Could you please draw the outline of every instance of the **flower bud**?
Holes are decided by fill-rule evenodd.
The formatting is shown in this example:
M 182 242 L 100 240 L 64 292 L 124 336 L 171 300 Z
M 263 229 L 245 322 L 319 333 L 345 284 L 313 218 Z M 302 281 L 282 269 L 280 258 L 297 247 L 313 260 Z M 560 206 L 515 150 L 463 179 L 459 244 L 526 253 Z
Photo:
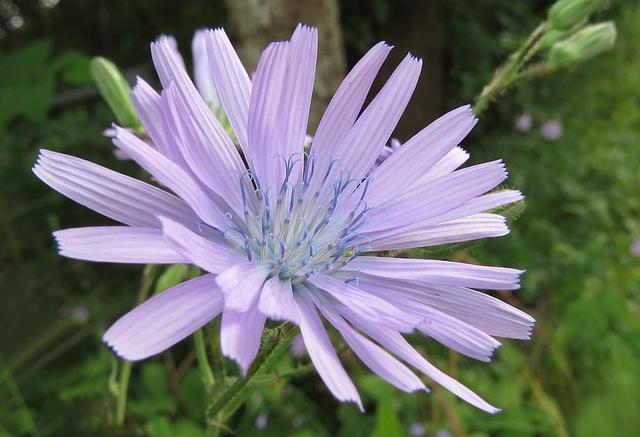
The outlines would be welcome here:
M 616 37 L 616 29 L 613 22 L 606 22 L 587 26 L 574 34 L 568 38 L 553 45 L 550 51 L 548 60 L 549 66 L 553 69 L 563 69 L 593 57 L 613 47 Z
M 125 127 L 137 129 L 141 126 L 133 107 L 130 97 L 129 85 L 115 64 L 105 58 L 99 57 L 94 57 L 91 62 L 90 69 L 95 83 L 100 93 L 107 103 L 113 112 L 119 124 Z
M 569 29 L 587 18 L 597 10 L 605 8 L 608 4 L 608 0 L 559 0 L 549 9 L 547 21 L 552 29 L 563 30 Z

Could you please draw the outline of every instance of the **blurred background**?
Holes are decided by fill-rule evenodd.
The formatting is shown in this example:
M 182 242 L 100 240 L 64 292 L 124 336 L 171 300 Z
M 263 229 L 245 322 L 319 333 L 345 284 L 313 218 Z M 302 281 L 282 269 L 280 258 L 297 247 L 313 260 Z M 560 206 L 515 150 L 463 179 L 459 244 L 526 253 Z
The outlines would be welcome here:
M 206 395 L 194 359 L 193 344 L 189 339 L 160 356 L 133 366 L 125 428 L 112 427 L 114 397 L 110 389 L 117 361 L 99 340 L 107 326 L 134 305 L 143 267 L 78 262 L 57 256 L 51 233 L 55 229 L 106 223 L 105 219 L 55 193 L 35 178 L 30 170 L 39 146 L 80 156 L 132 175 L 141 175 L 131 162 L 117 159 L 102 132 L 115 119 L 92 84 L 88 63 L 92 56 L 105 56 L 121 67 L 130 80 L 139 74 L 155 84 L 148 43 L 162 33 L 174 35 L 189 66 L 192 33 L 196 28 L 225 26 L 250 70 L 267 41 L 287 38 L 298 21 L 320 26 L 320 48 L 313 123 L 348 68 L 374 43 L 383 39 L 396 46 L 383 78 L 408 50 L 425 60 L 425 68 L 411 105 L 394 135 L 403 141 L 444 111 L 472 102 L 498 66 L 545 17 L 550 1 L 464 0 L 317 0 L 144 1 L 0 0 L 0 436 L 116 435 L 205 436 Z M 257 384 L 254 393 L 226 426 L 236 435 L 355 436 L 623 436 L 640 435 L 640 259 L 631 247 L 640 234 L 640 7 L 638 0 L 613 0 L 609 9 L 592 18 L 596 21 L 614 20 L 619 30 L 615 49 L 575 69 L 520 85 L 503 96 L 483 114 L 479 124 L 463 144 L 474 163 L 503 157 L 510 172 L 509 187 L 521 189 L 527 197 L 527 211 L 512 225 L 511 235 L 446 255 L 459 260 L 526 268 L 522 291 L 499 294 L 502 299 L 533 314 L 538 321 L 532 342 L 505 341 L 490 365 L 470 360 L 416 335 L 412 342 L 440 367 L 504 410 L 494 417 L 475 409 L 435 386 L 431 394 L 403 394 L 368 372 L 349 351 L 340 354 L 365 400 L 366 414 L 333 399 L 315 373 Z M 305 355 L 287 357 L 281 368 L 309 361 Z M 153 287 L 164 289 L 173 279 L 165 274 Z

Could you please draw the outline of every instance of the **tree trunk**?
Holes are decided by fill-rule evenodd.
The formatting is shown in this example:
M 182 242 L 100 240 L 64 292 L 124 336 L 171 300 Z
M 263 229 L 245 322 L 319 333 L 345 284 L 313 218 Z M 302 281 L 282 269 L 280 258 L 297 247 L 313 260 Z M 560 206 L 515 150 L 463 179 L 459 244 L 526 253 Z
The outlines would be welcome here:
M 319 27 L 319 49 L 313 99 L 308 132 L 314 132 L 319 120 L 331 97 L 345 75 L 345 57 L 343 40 L 339 17 L 338 0 L 225 0 L 232 34 L 235 39 L 235 45 L 241 58 L 250 72 L 254 71 L 262 51 L 270 41 L 289 39 L 298 22 Z

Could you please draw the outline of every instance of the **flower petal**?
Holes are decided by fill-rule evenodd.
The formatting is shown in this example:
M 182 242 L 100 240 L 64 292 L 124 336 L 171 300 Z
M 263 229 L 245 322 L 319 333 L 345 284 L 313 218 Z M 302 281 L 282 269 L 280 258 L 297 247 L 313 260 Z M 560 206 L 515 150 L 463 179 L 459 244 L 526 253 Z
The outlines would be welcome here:
M 227 204 L 234 208 L 237 213 L 241 214 L 243 209 L 237 176 L 233 175 L 235 167 L 224 167 L 225 159 L 220 148 L 212 147 L 211 140 L 207 133 L 192 116 L 187 103 L 182 97 L 175 83 L 171 83 L 162 93 L 162 101 L 164 110 L 165 120 L 171 130 L 174 141 L 189 167 L 200 181 L 214 192 L 221 196 Z
M 506 223 L 506 219 L 500 215 L 479 213 L 460 219 L 452 220 L 414 230 L 404 230 L 396 232 L 388 232 L 363 234 L 358 242 L 366 247 L 366 251 L 397 250 L 419 247 L 427 247 L 450 243 L 455 243 L 505 235 L 509 233 L 509 229 Z
M 386 201 L 393 199 L 401 192 L 405 191 L 407 187 L 414 185 L 416 181 L 439 161 L 461 141 L 470 131 L 477 121 L 469 105 L 467 105 L 451 111 L 430 124 L 396 150 L 393 154 L 371 173 L 371 181 L 366 200 L 372 206 L 379 205 Z
M 221 229 L 225 227 L 224 213 L 217 204 L 213 203 L 212 199 L 185 170 L 165 156 L 128 131 L 116 126 L 116 135 L 113 140 L 114 144 L 125 152 L 143 168 L 153 175 L 156 179 L 174 192 L 188 204 L 189 204 L 201 219 L 209 225 Z
M 425 220 L 443 215 L 495 187 L 507 178 L 507 173 L 502 162 L 498 160 L 461 169 L 423 185 L 414 187 L 400 194 L 396 192 L 394 197 L 375 208 L 375 213 L 370 215 L 367 222 L 362 228 L 361 233 L 365 233 L 397 228 L 414 224 L 424 224 Z
M 264 263 L 258 262 L 246 262 L 246 261 L 234 265 L 223 272 L 217 278 L 217 283 L 222 290 L 225 296 L 225 311 L 245 312 L 257 304 L 257 301 L 266 279 L 271 270 L 270 266 Z
M 384 280 L 378 281 L 371 277 L 366 282 L 358 280 L 358 287 L 367 293 L 389 302 L 406 314 L 407 317 L 414 317 L 422 320 L 417 329 L 448 347 L 460 353 L 482 361 L 490 361 L 495 349 L 501 346 L 499 342 L 481 330 L 444 312 L 438 310 L 416 300 L 410 298 L 404 293 L 390 293 L 390 288 L 386 286 L 389 282 Z
M 423 304 L 452 316 L 493 336 L 520 339 L 529 339 L 535 320 L 524 312 L 490 295 L 464 287 L 440 284 L 427 285 L 411 280 L 396 279 L 383 276 L 376 276 L 364 273 L 358 273 L 358 287 L 373 293 L 377 290 L 381 290 L 397 299 L 407 299 L 418 304 Z
M 284 171 L 278 156 L 282 151 L 282 145 L 278 143 L 279 138 L 276 132 L 280 125 L 277 120 L 282 116 L 279 112 L 289 56 L 289 42 L 276 42 L 268 45 L 262 54 L 257 66 L 253 81 L 248 118 L 248 159 L 262 189 L 272 188 L 271 192 L 276 191 L 276 187 L 283 181 Z
M 101 262 L 130 263 L 157 264 L 190 263 L 188 259 L 174 251 L 165 241 L 160 230 L 156 228 L 144 228 L 124 226 L 102 226 L 100 227 L 92 227 L 74 228 L 57 231 L 53 233 L 57 243 L 60 254 L 70 258 Z
M 303 150 L 315 73 L 317 50 L 317 29 L 299 25 L 296 29 L 290 41 L 270 44 L 265 50 L 258 64 L 254 80 L 249 109 L 249 127 L 248 135 L 250 160 L 263 189 L 271 188 L 272 196 L 284 181 L 285 169 L 283 163 L 295 154 L 300 154 Z M 291 167 L 290 179 L 295 182 L 301 173 L 301 165 Z
M 224 240 L 218 238 L 217 234 L 206 235 L 204 230 L 199 233 L 197 233 L 178 223 L 163 217 L 159 217 L 162 224 L 162 231 L 166 242 L 172 249 L 190 262 L 210 273 L 220 273 L 226 270 L 233 264 L 244 261 L 245 258 L 237 251 L 226 244 Z
M 223 29 L 207 30 L 204 39 L 209 61 L 209 69 L 206 74 L 215 84 L 222 105 L 245 155 L 247 155 L 247 128 L 251 87 L 251 80 Z
M 448 261 L 383 257 L 359 256 L 352 261 L 343 269 L 349 271 L 369 274 L 374 276 L 398 279 L 431 285 L 446 285 L 468 287 L 480 289 L 499 290 L 511 290 L 518 289 L 520 276 L 524 271 L 511 268 L 475 265 Z
M 222 315 L 220 337 L 222 353 L 226 356 L 236 361 L 245 375 L 258 352 L 266 318 L 257 308 L 257 304 L 254 304 L 247 312 L 238 312 L 229 310 L 225 310 Z
M 406 392 L 411 392 L 419 390 L 427 390 L 423 383 L 413 372 L 383 349 L 356 331 L 333 309 L 328 305 L 319 305 L 319 308 L 332 325 L 338 330 L 354 353 L 363 361 L 363 363 L 379 376 L 398 388 Z
M 325 274 L 318 274 L 310 277 L 307 282 L 326 292 L 332 297 L 346 305 L 357 310 L 361 316 L 370 320 L 379 322 L 403 332 L 411 332 L 421 322 L 420 318 L 409 316 L 395 307 L 392 303 L 365 292 L 360 289 Z
M 195 226 L 197 219 L 194 212 L 180 199 L 160 189 L 140 181 L 79 158 L 47 150 L 41 150 L 33 172 L 48 185 L 65 196 L 97 212 L 119 222 L 132 226 L 145 227 L 160 227 L 157 215 L 163 215 L 189 226 Z
M 140 360 L 161 352 L 172 346 L 203 326 L 221 311 L 223 302 L 222 294 L 215 283 L 215 276 L 207 274 L 177 285 L 155 296 L 138 306 L 114 323 L 103 336 L 103 340 L 120 356 L 131 361 Z
M 442 214 L 433 216 L 421 222 L 412 223 L 407 229 L 418 229 L 429 225 L 462 218 L 485 211 L 487 211 L 512 203 L 522 200 L 524 197 L 520 191 L 516 190 L 502 190 L 476 197 L 466 202 L 461 205 Z
M 392 47 L 381 41 L 373 47 L 361 58 L 344 79 L 332 98 L 319 124 L 313 139 L 312 148 L 313 153 L 326 153 L 331 155 L 337 146 L 355 122 L 375 78 L 379 70 L 390 51 Z
M 431 364 L 402 337 L 399 333 L 384 327 L 372 323 L 359 320 L 355 314 L 350 314 L 347 318 L 351 320 L 381 345 L 405 361 L 423 372 L 436 382 L 457 396 L 474 406 L 489 413 L 494 414 L 501 410 L 492 406 L 475 393 L 454 379 L 444 373 Z
M 416 185 L 425 183 L 446 175 L 457 169 L 469 159 L 470 155 L 465 150 L 458 146 L 456 146 L 434 165 L 425 172 L 423 176 L 418 178 L 418 180 L 412 185 Z
M 303 152 L 303 148 L 305 140 L 315 77 L 318 43 L 318 32 L 316 28 L 298 24 L 290 40 L 289 59 L 286 75 L 286 83 L 282 90 L 283 94 L 280 103 L 280 113 L 278 119 L 278 128 L 276 132 L 280 134 L 279 140 L 282 144 L 281 154 L 287 159 L 294 154 Z
M 300 321 L 300 327 L 305 346 L 314 365 L 327 387 L 338 400 L 356 403 L 361 411 L 364 411 L 359 395 L 353 383 L 341 364 L 311 300 L 303 293 L 297 293 L 296 298 Z
M 408 54 L 394 72 L 382 89 L 368 106 L 349 131 L 336 149 L 333 158 L 338 160 L 342 169 L 348 171 L 350 178 L 358 181 L 370 170 L 385 145 L 389 139 L 408 103 L 417 83 L 421 69 L 422 61 Z M 315 173 L 322 175 L 323 171 Z
M 131 92 L 131 98 L 137 114 L 146 132 L 151 139 L 155 147 L 164 155 L 182 167 L 187 168 L 186 164 L 179 150 L 172 139 L 170 132 L 167 132 L 167 128 L 164 118 L 162 106 L 161 97 L 151 86 L 138 76 L 135 86 Z
M 294 298 L 290 279 L 282 280 L 276 276 L 269 279 L 265 282 L 260 295 L 259 304 L 259 310 L 270 319 L 275 320 L 284 320 L 299 324 L 299 319 Z
M 196 89 L 183 66 L 178 60 L 165 38 L 161 37 L 151 45 L 152 57 L 162 84 L 165 89 L 173 82 L 186 104 L 186 108 L 189 112 L 189 117 L 197 125 L 197 129 L 206 137 L 210 146 L 215 148 L 222 161 L 222 166 L 227 169 L 233 169 L 242 172 L 245 168 L 239 153 L 222 126 Z
M 220 106 L 220 101 L 212 75 L 213 71 L 214 63 L 210 61 L 207 51 L 207 38 L 208 30 L 204 29 L 198 29 L 195 33 L 192 42 L 193 71 L 194 81 L 198 91 L 210 108 L 216 108 Z

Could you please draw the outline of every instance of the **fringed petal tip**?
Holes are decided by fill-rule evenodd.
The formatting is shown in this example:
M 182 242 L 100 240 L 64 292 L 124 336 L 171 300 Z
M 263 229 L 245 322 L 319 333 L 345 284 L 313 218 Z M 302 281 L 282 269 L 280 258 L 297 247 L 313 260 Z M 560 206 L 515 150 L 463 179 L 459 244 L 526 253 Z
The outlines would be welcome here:
M 143 360 L 148 356 L 141 356 L 126 351 L 120 350 L 115 343 L 108 339 L 109 329 L 102 338 L 102 341 L 106 344 L 109 349 L 120 358 L 126 361 L 134 362 Z

